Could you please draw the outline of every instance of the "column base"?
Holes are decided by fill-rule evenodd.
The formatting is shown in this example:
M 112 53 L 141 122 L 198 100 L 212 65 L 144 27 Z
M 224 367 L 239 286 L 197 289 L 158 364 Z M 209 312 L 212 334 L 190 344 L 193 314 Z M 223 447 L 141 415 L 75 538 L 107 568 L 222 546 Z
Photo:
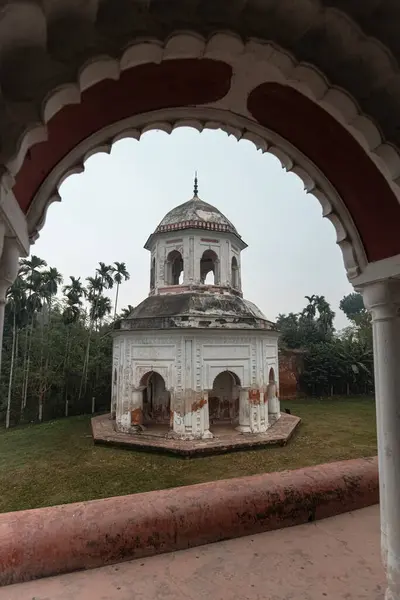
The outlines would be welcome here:
M 134 424 L 136 425 L 131 425 L 129 433 L 134 434 L 141 433 L 146 431 L 146 427 L 140 424 Z
M 250 426 L 244 425 L 240 425 L 236 427 L 235 426 L 235 430 L 241 433 L 252 433 Z
M 176 440 L 187 441 L 204 440 L 209 439 L 213 439 L 214 435 L 208 430 L 207 430 L 202 433 L 178 433 L 171 430 L 166 435 L 167 438 Z
M 269 414 L 269 417 L 268 415 L 270 425 L 272 425 L 277 422 L 280 418 L 281 417 L 281 413 L 277 413 L 279 414 Z

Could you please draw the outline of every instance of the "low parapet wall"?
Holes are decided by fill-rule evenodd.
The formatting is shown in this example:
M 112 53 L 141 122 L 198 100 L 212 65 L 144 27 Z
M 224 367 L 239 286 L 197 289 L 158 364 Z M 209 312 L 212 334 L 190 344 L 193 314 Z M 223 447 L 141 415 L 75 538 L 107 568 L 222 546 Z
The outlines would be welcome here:
M 123 561 L 291 526 L 361 508 L 378 502 L 378 470 L 376 457 L 332 463 L 295 470 L 220 481 L 179 488 L 4 514 L 0 515 L 0 586 L 57 574 L 92 568 Z

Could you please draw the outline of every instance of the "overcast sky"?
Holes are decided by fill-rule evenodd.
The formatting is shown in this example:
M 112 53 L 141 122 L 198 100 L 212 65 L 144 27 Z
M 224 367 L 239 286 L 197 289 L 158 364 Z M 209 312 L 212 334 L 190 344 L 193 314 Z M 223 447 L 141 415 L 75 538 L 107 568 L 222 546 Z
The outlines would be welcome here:
M 270 320 L 274 320 L 279 313 L 298 312 L 305 306 L 305 295 L 317 294 L 325 296 L 337 314 L 336 325 L 339 329 L 348 324 L 338 306 L 340 299 L 352 290 L 347 280 L 334 229 L 331 223 L 322 217 L 320 203 L 311 195 L 304 194 L 302 182 L 295 175 L 285 172 L 274 156 L 260 153 L 250 141 L 239 141 L 220 131 L 201 132 L 182 127 L 169 135 L 159 131 L 149 131 L 139 140 L 123 140 L 115 144 L 110 155 L 98 154 L 87 160 L 84 174 L 70 176 L 61 187 L 62 203 L 50 206 L 46 223 L 32 251 L 60 271 L 67 282 L 69 275 L 84 277 L 93 275 L 98 262 L 125 261 L 132 278 L 120 288 L 119 308 L 137 304 L 147 296 L 149 284 L 149 253 L 142 248 L 147 238 L 168 211 L 192 197 L 194 170 L 198 170 L 200 198 L 220 209 L 235 226 L 249 247 L 242 254 L 242 281 L 244 296 L 258 305 Z

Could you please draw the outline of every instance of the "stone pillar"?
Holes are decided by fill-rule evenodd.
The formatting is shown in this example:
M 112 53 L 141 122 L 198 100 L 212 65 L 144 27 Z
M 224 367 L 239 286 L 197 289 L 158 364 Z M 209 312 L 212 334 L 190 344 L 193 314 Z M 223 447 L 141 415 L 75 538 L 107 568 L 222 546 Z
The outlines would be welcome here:
M 209 429 L 209 417 L 208 394 L 207 392 L 203 392 L 196 394 L 196 398 L 190 407 L 190 411 L 192 427 L 192 439 L 211 439 L 213 436 Z
M 264 433 L 268 427 L 268 416 L 266 412 L 266 405 L 264 402 L 264 393 L 258 389 L 253 389 L 247 390 L 241 389 L 239 399 L 239 426 L 235 429 L 242 433 Z
M 133 388 L 131 394 L 130 409 L 130 413 L 131 429 L 140 431 L 144 429 L 143 426 L 143 388 Z
M 240 389 L 239 396 L 239 424 L 236 428 L 236 430 L 242 433 L 251 433 L 250 420 L 250 415 L 249 392 L 247 389 Z
M 250 428 L 252 433 L 263 433 L 267 430 L 268 424 L 268 418 L 269 417 L 265 418 L 265 410 L 264 395 L 262 391 L 256 388 L 249 390 L 250 419 Z
M 0 224 L 0 247 L 1 251 L 0 264 L 0 369 L 1 367 L 2 348 L 6 295 L 7 291 L 14 281 L 18 273 L 19 263 L 19 248 L 17 242 L 14 238 L 4 237 L 5 228 L 4 224 Z
M 185 415 L 183 398 L 181 393 L 171 391 L 171 404 L 170 427 L 170 437 L 184 439 L 186 430 L 185 425 Z
M 400 521 L 399 517 L 400 495 L 400 280 L 386 280 L 367 285 L 361 290 L 366 308 L 371 312 L 373 328 L 375 383 L 380 491 L 381 531 L 381 540 L 382 558 L 386 571 L 388 588 L 385 595 L 386 600 L 400 600 Z
M 170 429 L 171 427 L 170 438 L 186 440 L 201 439 L 211 439 L 213 436 L 209 429 L 209 417 L 208 396 L 208 392 L 192 393 L 187 393 L 183 399 L 183 393 L 179 394 L 171 395 L 171 412 Z
M 275 381 L 268 383 L 266 395 L 267 393 L 268 414 L 270 425 L 277 421 L 280 417 L 280 403 L 279 399 L 277 395 L 277 386 Z
M 122 407 L 117 404 L 116 425 L 116 429 L 121 432 L 128 433 L 133 433 L 136 431 L 141 431 L 144 429 L 143 424 L 143 387 L 139 388 L 133 388 L 131 389 L 129 402 L 122 402 Z

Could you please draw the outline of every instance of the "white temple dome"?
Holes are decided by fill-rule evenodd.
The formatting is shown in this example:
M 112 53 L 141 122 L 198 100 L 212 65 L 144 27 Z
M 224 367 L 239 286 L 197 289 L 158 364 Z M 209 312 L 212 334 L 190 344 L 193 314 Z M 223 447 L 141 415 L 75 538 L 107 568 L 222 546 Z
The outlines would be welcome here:
M 155 233 L 193 228 L 210 230 L 222 232 L 230 232 L 240 237 L 234 225 L 215 207 L 205 202 L 195 195 L 192 199 L 176 207 L 166 214 L 155 231 Z

